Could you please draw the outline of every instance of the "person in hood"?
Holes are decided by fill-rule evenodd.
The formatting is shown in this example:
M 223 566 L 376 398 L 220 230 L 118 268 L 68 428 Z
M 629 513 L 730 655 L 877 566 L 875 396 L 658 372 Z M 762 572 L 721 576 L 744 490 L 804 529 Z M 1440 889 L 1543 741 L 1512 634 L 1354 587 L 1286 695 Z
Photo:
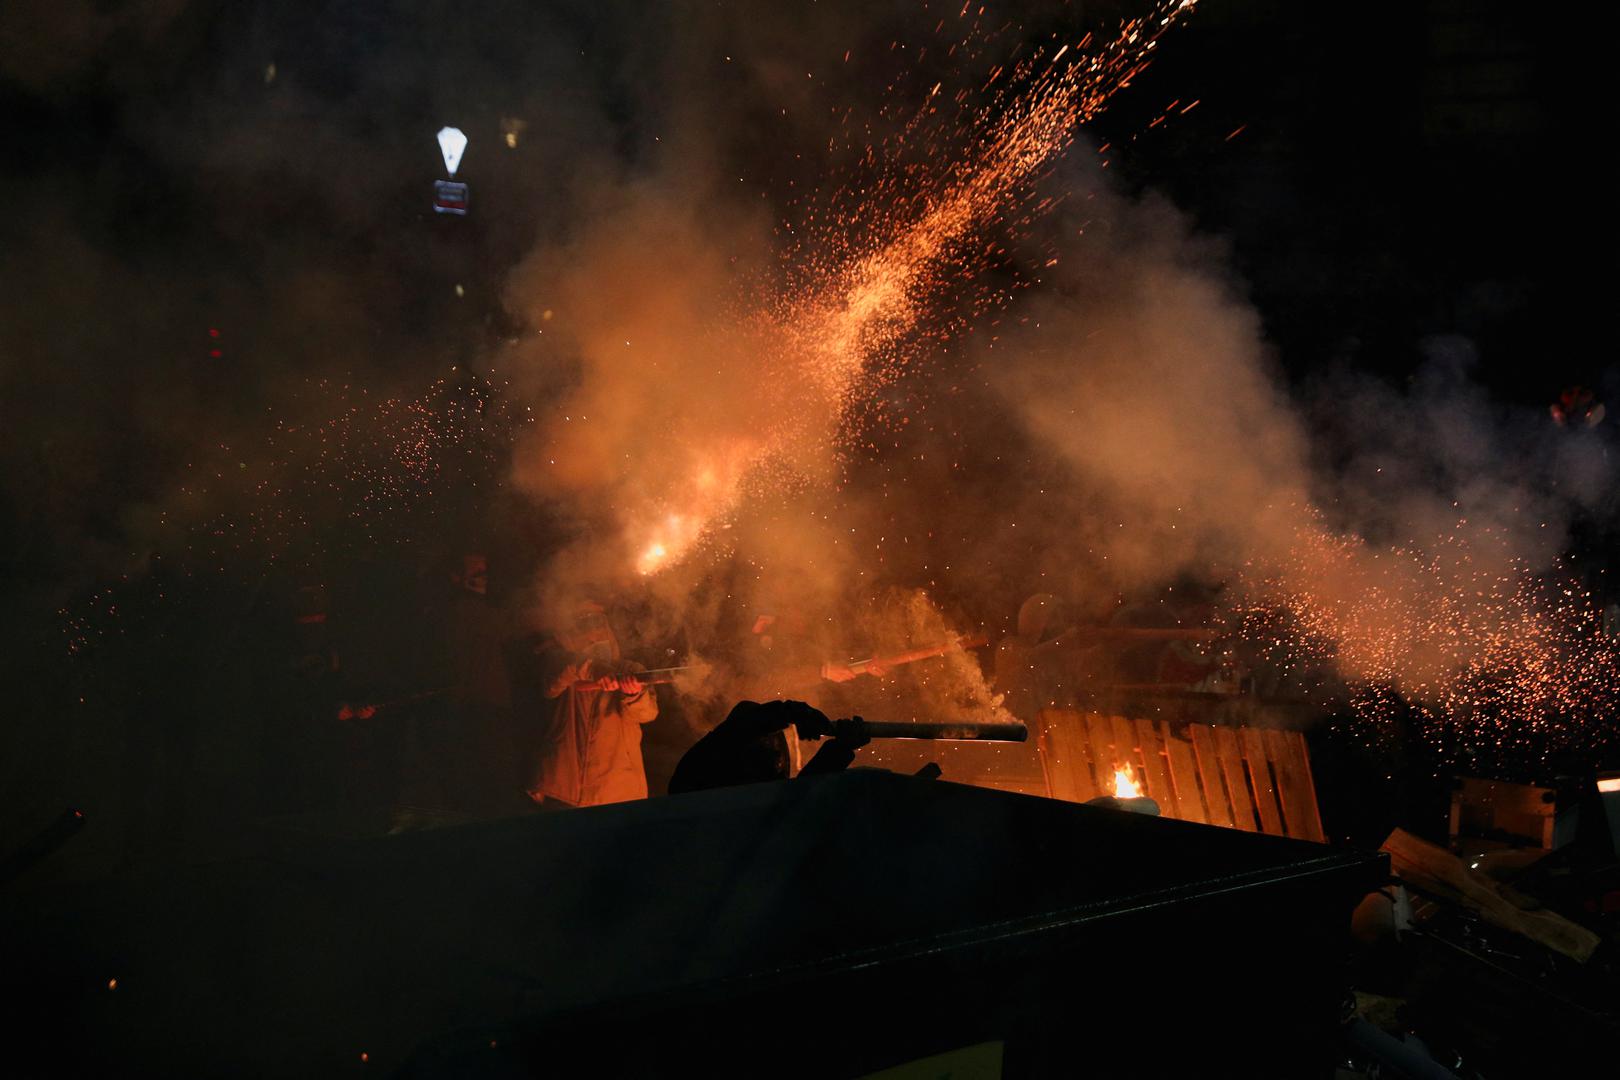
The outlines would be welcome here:
M 527 794 L 538 805 L 582 807 L 647 798 L 648 788 L 641 748 L 641 726 L 656 718 L 658 710 L 654 689 L 636 678 L 645 668 L 621 657 L 618 640 L 600 603 L 588 602 L 574 606 L 554 633 L 556 638 L 539 652 L 546 697 L 555 702 L 549 727 L 544 733 Z
M 740 701 L 720 724 L 691 747 L 681 759 L 669 783 L 669 794 L 674 795 L 723 787 L 788 779 L 792 774 L 789 738 L 816 740 L 834 728 L 826 714 L 802 701 L 777 700 L 761 703 Z M 864 735 L 833 735 L 797 774 L 804 779 L 849 769 L 857 750 L 869 741 Z

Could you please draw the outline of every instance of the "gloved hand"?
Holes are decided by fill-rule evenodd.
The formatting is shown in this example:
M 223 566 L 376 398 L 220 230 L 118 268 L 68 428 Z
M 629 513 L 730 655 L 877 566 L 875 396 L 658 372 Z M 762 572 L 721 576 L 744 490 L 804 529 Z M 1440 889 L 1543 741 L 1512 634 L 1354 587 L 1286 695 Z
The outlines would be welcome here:
M 778 725 L 778 729 L 793 725 L 799 738 L 813 741 L 833 732 L 833 723 L 824 713 L 802 701 L 783 700 L 765 703 L 762 708 L 772 710 L 773 719 L 780 718 L 782 722 Z
M 591 660 L 587 662 L 584 669 L 584 679 L 595 682 L 598 689 L 604 692 L 618 692 L 632 696 L 641 692 L 645 687 L 637 677 L 637 673 L 626 664 Z

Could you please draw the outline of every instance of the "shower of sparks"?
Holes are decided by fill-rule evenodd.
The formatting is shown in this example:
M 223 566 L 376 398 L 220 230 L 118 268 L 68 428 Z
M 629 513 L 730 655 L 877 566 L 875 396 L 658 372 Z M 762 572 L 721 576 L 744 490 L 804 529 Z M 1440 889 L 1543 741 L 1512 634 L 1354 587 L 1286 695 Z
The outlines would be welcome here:
M 995 67 L 983 86 L 953 92 L 945 102 L 937 82 L 896 134 L 862 148 L 860 158 L 870 178 L 835 189 L 822 207 L 810 200 L 786 255 L 791 265 L 788 286 L 757 320 L 770 347 L 762 350 L 762 377 L 793 387 L 794 407 L 775 411 L 789 421 L 741 459 L 700 446 L 688 450 L 700 473 L 727 462 L 718 482 L 677 484 L 662 498 L 661 512 L 631 525 L 629 545 L 640 573 L 652 574 L 684 558 L 751 488 L 749 474 L 792 473 L 778 464 L 842 434 L 849 438 L 853 414 L 874 407 L 875 395 L 914 360 L 919 342 L 948 336 L 943 308 L 960 303 L 983 269 L 1006 251 L 985 236 L 997 224 L 1024 231 L 1058 200 L 1048 198 L 1015 217 L 1035 190 L 1034 182 L 1070 148 L 1078 130 L 1147 67 L 1163 34 L 1194 6 L 1195 0 L 1171 0 L 1124 24 L 1111 40 L 1050 41 L 1022 61 Z M 972 51 L 987 35 L 969 6 L 962 7 L 962 39 L 950 47 Z M 992 290 L 973 307 L 980 314 L 1005 300 L 1005 291 Z
M 1336 536 L 1318 528 L 1303 529 L 1286 563 L 1242 582 L 1244 601 L 1238 614 L 1239 634 L 1298 682 L 1336 684 L 1359 735 L 1380 742 L 1400 715 L 1408 716 L 1441 760 L 1460 767 L 1537 769 L 1563 756 L 1591 754 L 1612 738 L 1612 712 L 1620 698 L 1620 648 L 1604 630 L 1602 613 L 1591 595 L 1561 566 L 1539 572 L 1508 550 L 1505 539 L 1485 528 L 1470 536 L 1460 527 L 1424 551 L 1407 548 L 1377 550 L 1354 536 Z
M 310 386 L 314 410 L 329 414 L 317 423 L 276 420 L 264 446 L 246 449 L 238 478 L 220 471 L 196 478 L 181 489 L 181 496 L 210 507 L 223 501 L 226 507 L 201 519 L 193 530 L 228 540 L 238 553 L 258 544 L 276 552 L 310 538 L 314 522 L 342 521 L 354 540 L 377 544 L 409 541 L 411 517 L 419 511 L 432 512 L 448 487 L 496 475 L 509 420 L 495 401 L 494 388 L 475 378 L 455 382 L 439 379 L 415 397 L 373 397 L 365 390 L 323 380 Z M 236 456 L 229 447 L 220 447 L 220 460 Z
M 319 421 L 273 418 L 263 438 L 245 446 L 215 445 L 207 466 L 195 465 L 159 517 L 160 535 L 141 561 L 158 574 L 125 574 L 59 610 L 69 651 L 76 654 L 125 635 L 125 623 L 177 599 L 156 580 L 207 579 L 249 566 L 255 575 L 279 565 L 296 574 L 326 558 L 420 543 L 439 518 L 455 515 L 458 496 L 474 497 L 479 488 L 498 483 L 504 475 L 515 419 L 496 387 L 474 376 L 451 381 L 440 378 L 414 397 L 374 397 L 363 389 L 325 380 L 310 383 L 290 407 L 302 416 L 319 415 Z

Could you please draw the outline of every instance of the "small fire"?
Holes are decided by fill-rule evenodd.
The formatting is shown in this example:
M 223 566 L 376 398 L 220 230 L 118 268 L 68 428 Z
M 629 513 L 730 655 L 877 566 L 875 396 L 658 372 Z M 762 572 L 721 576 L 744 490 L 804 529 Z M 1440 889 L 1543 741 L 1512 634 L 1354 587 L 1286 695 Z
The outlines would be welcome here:
M 644 521 L 640 515 L 630 523 L 628 542 L 639 575 L 653 575 L 684 559 L 738 503 L 750 471 L 758 466 L 764 451 L 759 443 L 734 438 L 689 461 L 675 465 L 676 475 L 685 478 L 666 484 L 662 503 L 667 509 Z
M 668 551 L 663 543 L 655 541 L 649 545 L 642 553 L 637 563 L 638 571 L 643 574 L 649 574 L 661 567 L 668 556 Z
M 705 523 L 704 519 L 680 514 L 668 514 L 654 524 L 653 536 L 641 547 L 636 560 L 636 570 L 643 575 L 650 575 L 662 569 L 672 561 L 678 561 L 700 539 Z
M 1134 780 L 1132 771 L 1128 765 L 1115 770 L 1113 795 L 1117 798 L 1126 799 L 1134 799 L 1143 797 L 1143 792 L 1139 784 Z

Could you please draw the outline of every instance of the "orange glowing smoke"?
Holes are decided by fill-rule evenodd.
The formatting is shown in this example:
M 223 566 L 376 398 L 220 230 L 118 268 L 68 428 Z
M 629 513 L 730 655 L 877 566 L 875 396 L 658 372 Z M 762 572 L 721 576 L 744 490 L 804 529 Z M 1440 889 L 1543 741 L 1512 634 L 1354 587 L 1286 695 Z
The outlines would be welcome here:
M 807 275 L 760 320 L 774 345 L 762 359 L 761 380 L 787 377 L 819 400 L 801 403 L 784 431 L 755 447 L 690 447 L 691 480 L 659 495 L 659 513 L 629 527 L 629 546 L 640 574 L 652 574 L 679 561 L 705 537 L 713 524 L 733 511 L 748 488 L 744 478 L 784 456 L 784 444 L 826 441 L 829 421 L 835 427 L 906 364 L 908 345 L 939 299 L 970 283 L 988 256 L 979 234 L 1008 216 L 1046 167 L 1070 147 L 1080 126 L 1098 116 L 1109 100 L 1147 66 L 1160 37 L 1196 0 L 1164 0 L 1146 17 L 1127 21 L 1111 41 L 1095 46 L 1089 33 L 1080 44 L 1042 47 L 1027 60 L 997 71 L 985 88 L 1000 79 L 1000 88 L 952 132 L 924 127 L 938 106 L 936 85 L 893 146 L 865 147 L 869 159 L 889 162 L 889 177 L 855 199 L 846 191 L 835 194 L 852 207 L 847 213 L 810 211 L 801 248 L 810 264 Z M 901 160 L 920 141 L 931 147 L 946 146 L 952 137 L 968 147 L 965 158 L 937 149 L 920 175 Z M 1026 227 L 1055 200 L 1046 200 L 1017 224 Z
M 1134 778 L 1130 766 L 1125 766 L 1115 770 L 1113 795 L 1117 798 L 1124 799 L 1133 799 L 1143 797 L 1143 790 Z

